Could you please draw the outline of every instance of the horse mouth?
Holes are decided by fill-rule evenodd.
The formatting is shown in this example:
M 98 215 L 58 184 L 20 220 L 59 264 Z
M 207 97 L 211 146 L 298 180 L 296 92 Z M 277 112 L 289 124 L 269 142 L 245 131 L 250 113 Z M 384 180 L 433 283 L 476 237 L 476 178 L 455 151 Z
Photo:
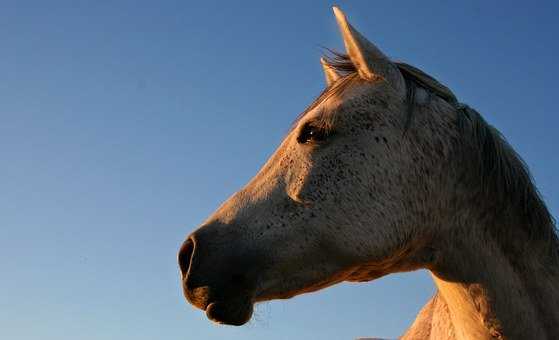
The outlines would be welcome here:
M 193 289 L 187 289 L 185 284 L 182 289 L 188 302 L 195 307 L 205 311 L 206 315 L 210 320 L 221 324 L 234 325 L 242 325 L 249 321 L 252 315 L 254 303 L 250 297 L 251 295 L 244 292 L 230 292 L 225 296 L 216 294 L 207 286 L 198 287 Z
M 207 305 L 205 309 L 206 315 L 209 319 L 217 323 L 238 326 L 243 325 L 251 319 L 253 311 L 253 303 L 250 299 L 243 297 L 238 297 L 228 301 L 222 301 L 212 302 Z

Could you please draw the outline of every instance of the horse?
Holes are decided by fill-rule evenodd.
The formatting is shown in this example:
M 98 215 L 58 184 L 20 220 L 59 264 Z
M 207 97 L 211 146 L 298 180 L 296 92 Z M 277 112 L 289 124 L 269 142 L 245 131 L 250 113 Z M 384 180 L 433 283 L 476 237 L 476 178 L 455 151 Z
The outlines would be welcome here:
M 451 90 L 424 72 L 406 63 L 392 61 L 353 27 L 339 7 L 333 9 L 346 49 L 345 53 L 332 52 L 320 59 L 328 86 L 296 120 L 276 151 L 248 184 L 229 198 L 196 230 L 186 238 L 178 253 L 182 290 L 189 303 L 204 311 L 211 321 L 239 326 L 250 320 L 255 303 L 276 299 L 286 299 L 345 281 L 356 282 L 370 281 L 392 273 L 427 269 L 438 289 L 401 339 L 559 339 L 559 244 L 555 223 L 532 180 L 526 165 L 496 129 L 485 121 L 476 110 L 459 102 Z

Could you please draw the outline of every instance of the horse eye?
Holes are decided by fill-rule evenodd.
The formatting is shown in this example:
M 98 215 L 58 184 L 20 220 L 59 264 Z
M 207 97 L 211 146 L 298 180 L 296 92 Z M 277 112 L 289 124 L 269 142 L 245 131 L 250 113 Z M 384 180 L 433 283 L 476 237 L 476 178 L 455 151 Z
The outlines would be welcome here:
M 306 123 L 301 130 L 300 134 L 297 139 L 300 144 L 319 143 L 325 141 L 328 135 L 324 128 L 318 127 L 308 123 Z

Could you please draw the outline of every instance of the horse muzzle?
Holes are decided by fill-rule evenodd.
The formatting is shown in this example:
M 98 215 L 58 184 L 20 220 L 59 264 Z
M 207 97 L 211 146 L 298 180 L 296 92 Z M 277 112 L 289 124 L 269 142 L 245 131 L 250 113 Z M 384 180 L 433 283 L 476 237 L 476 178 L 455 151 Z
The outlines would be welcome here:
M 249 275 L 254 269 L 251 256 L 244 256 L 236 250 L 243 248 L 234 245 L 235 239 L 228 239 L 227 234 L 220 232 L 211 232 L 211 226 L 205 226 L 189 236 L 179 250 L 178 257 L 183 293 L 188 302 L 198 308 L 205 311 L 208 318 L 215 322 L 232 325 L 241 325 L 250 320 L 253 310 L 253 299 L 255 282 L 254 275 Z

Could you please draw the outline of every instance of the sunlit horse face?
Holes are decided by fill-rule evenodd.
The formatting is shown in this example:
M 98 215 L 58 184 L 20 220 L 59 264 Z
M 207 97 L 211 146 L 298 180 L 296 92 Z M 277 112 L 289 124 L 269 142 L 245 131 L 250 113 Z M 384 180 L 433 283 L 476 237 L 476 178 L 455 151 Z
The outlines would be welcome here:
M 254 302 L 293 296 L 322 288 L 346 280 L 353 281 L 370 280 L 392 272 L 415 269 L 423 265 L 423 242 L 430 232 L 426 219 L 433 194 L 425 182 L 425 170 L 433 167 L 421 154 L 411 136 L 405 137 L 407 104 L 405 82 L 398 68 L 350 26 L 341 12 L 335 9 L 350 60 L 356 72 L 344 77 L 337 74 L 335 68 L 322 61 L 330 87 L 297 122 L 276 151 L 254 178 L 241 190 L 228 199 L 201 227 L 189 236 L 181 248 L 179 258 L 184 293 L 189 302 L 201 309 L 214 321 L 238 325 L 249 321 Z

